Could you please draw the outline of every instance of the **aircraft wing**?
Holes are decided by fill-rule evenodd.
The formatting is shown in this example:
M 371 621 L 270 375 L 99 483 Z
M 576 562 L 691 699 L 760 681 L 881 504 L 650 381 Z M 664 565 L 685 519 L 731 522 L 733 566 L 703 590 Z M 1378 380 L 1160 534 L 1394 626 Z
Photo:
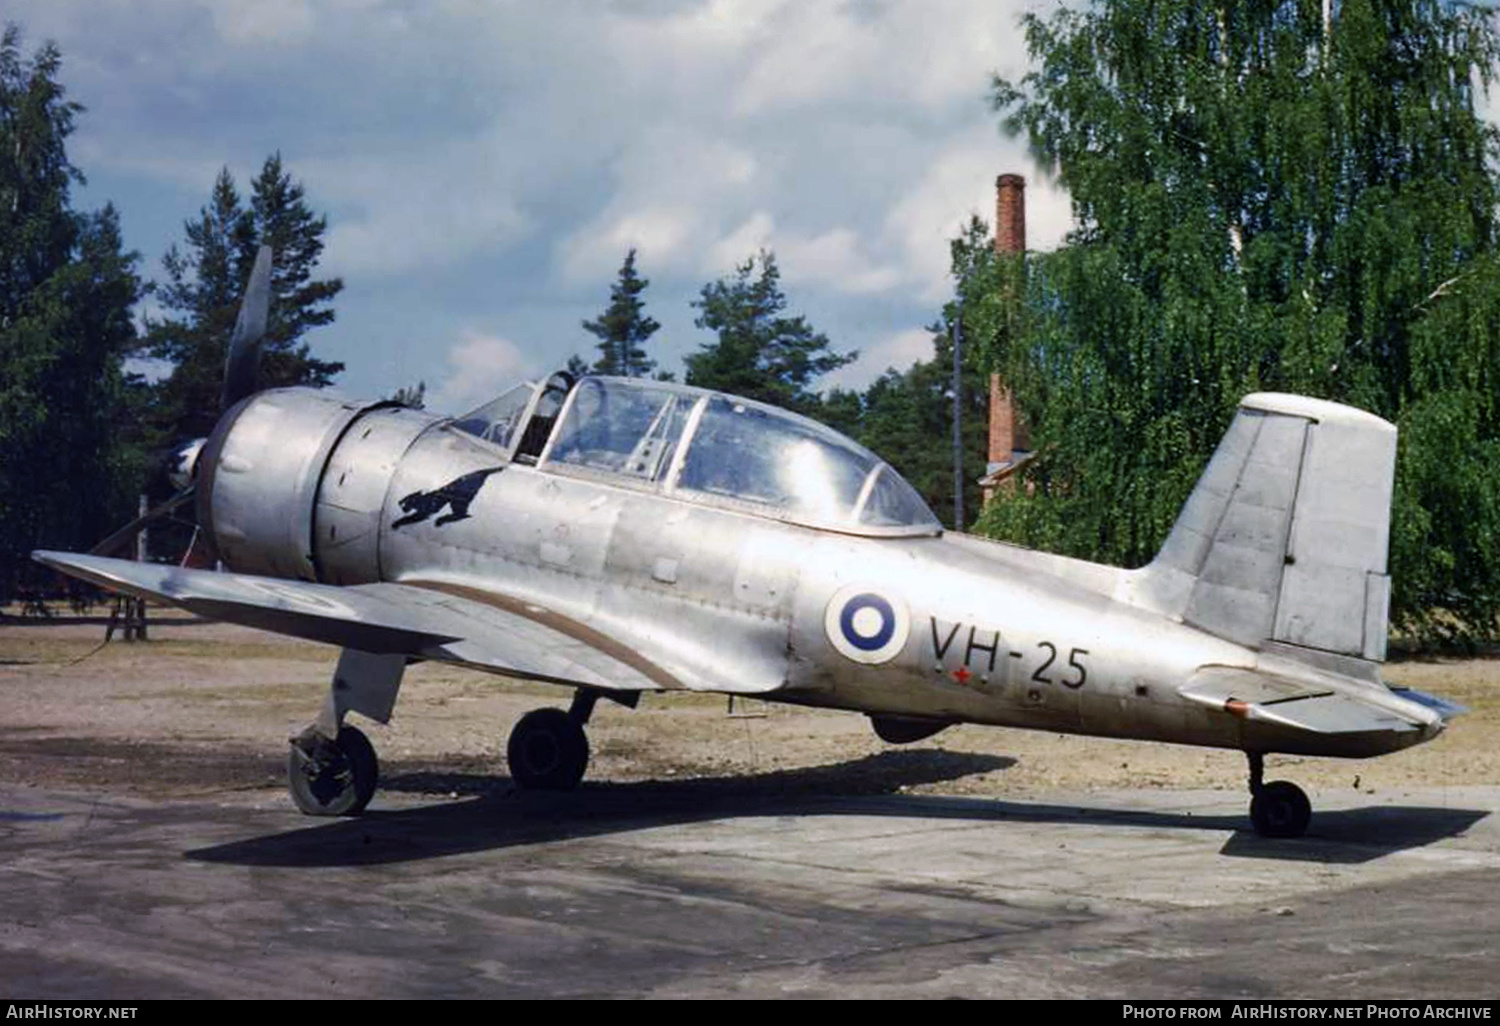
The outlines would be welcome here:
M 72 553 L 38 551 L 32 557 L 56 569 L 113 590 L 166 601 L 206 617 L 377 654 L 399 654 L 465 665 L 530 679 L 624 691 L 659 690 L 683 685 L 626 646 L 602 637 L 582 639 L 563 630 L 525 615 L 527 608 L 543 619 L 548 612 L 537 607 L 502 608 L 475 599 L 392 582 L 344 587 L 130 561 Z
M 1421 730 L 1423 726 L 1374 701 L 1363 701 L 1355 694 L 1252 669 L 1216 666 L 1201 668 L 1179 691 L 1184 697 L 1218 709 L 1226 709 L 1248 720 L 1319 734 L 1332 734 Z

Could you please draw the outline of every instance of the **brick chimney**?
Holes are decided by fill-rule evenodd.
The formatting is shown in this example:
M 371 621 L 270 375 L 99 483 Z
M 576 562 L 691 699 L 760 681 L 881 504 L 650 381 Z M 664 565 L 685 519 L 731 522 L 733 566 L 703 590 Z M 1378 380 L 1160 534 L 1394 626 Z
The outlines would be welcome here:
M 1009 468 L 1015 459 L 1016 452 L 1030 448 L 1024 425 L 1018 423 L 1012 393 L 1002 382 L 1000 375 L 992 374 L 990 379 L 989 468 L 992 475 L 996 470 Z M 994 246 L 998 254 L 1022 255 L 1025 251 L 1025 178 L 1015 174 L 1004 174 L 997 177 L 996 222 Z
M 1023 176 L 1012 174 L 1003 174 L 998 177 L 996 183 L 997 195 L 995 248 L 998 253 L 1024 253 L 1026 247 L 1025 230 L 1025 180 Z

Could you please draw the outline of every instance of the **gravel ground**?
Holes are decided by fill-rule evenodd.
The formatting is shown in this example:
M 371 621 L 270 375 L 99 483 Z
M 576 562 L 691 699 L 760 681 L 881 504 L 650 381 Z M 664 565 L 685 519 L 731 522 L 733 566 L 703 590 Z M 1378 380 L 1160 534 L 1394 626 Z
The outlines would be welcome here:
M 171 797 L 282 787 L 286 739 L 316 714 L 337 654 L 332 648 L 162 611 L 154 613 L 150 642 L 102 644 L 105 620 L 100 616 L 0 621 L 0 782 Z M 903 792 L 1018 797 L 1136 788 L 1244 790 L 1244 759 L 1239 753 L 974 726 L 955 727 L 893 759 L 861 715 L 740 701 L 731 711 L 723 695 L 647 695 L 635 711 L 601 701 L 590 724 L 592 781 L 697 778 L 706 786 L 848 793 Z M 387 788 L 460 795 L 508 788 L 503 749 L 511 724 L 530 708 L 567 704 L 568 690 L 437 665 L 411 667 L 390 726 L 361 723 L 377 747 Z M 1433 743 L 1370 761 L 1273 757 L 1267 775 L 1295 780 L 1313 792 L 1349 789 L 1388 794 L 1414 787 L 1500 784 L 1500 659 L 1401 661 L 1387 665 L 1386 678 L 1461 702 L 1473 710 Z

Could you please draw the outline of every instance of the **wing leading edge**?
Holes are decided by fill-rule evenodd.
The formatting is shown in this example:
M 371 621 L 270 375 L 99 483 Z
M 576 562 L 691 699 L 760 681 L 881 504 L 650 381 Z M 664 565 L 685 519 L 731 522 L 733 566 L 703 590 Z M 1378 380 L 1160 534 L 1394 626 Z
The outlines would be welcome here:
M 548 682 L 626 691 L 677 689 L 685 685 L 616 639 L 606 654 L 593 639 L 583 640 L 559 628 L 566 623 L 538 607 L 520 606 L 515 610 L 449 593 L 392 583 L 345 587 L 136 562 L 72 553 L 37 551 L 32 558 L 66 573 L 117 591 L 163 600 L 203 616 L 376 654 L 402 654 Z M 537 617 L 523 614 L 529 607 Z

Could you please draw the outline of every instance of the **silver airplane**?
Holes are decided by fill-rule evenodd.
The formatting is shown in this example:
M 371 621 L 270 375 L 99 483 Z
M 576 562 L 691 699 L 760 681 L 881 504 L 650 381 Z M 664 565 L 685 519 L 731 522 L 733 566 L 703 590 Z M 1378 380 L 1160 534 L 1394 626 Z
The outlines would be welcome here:
M 44 550 L 35 559 L 110 589 L 169 602 L 201 615 L 342 647 L 322 712 L 290 745 L 289 787 L 297 807 L 310 814 L 356 814 L 377 789 L 377 756 L 347 712 L 388 723 L 406 665 L 424 658 L 574 688 L 571 706 L 530 711 L 512 728 L 506 753 L 512 778 L 522 788 L 572 789 L 589 760 L 585 726 L 600 696 L 633 707 L 643 691 L 706 691 L 864 713 L 884 741 L 910 743 L 962 722 L 1238 749 L 1248 754 L 1253 828 L 1270 837 L 1299 837 L 1310 823 L 1310 801 L 1296 784 L 1262 780 L 1266 753 L 1368 758 L 1434 738 L 1461 707 L 1382 682 L 1389 588 L 1385 562 L 1397 432 L 1377 416 L 1325 401 L 1273 393 L 1247 396 L 1155 561 L 1137 571 L 1098 565 L 945 531 L 915 491 L 881 459 L 824 425 L 760 403 L 678 384 L 560 374 L 518 387 L 456 420 L 383 402 L 352 402 L 310 389 L 254 390 L 255 351 L 265 318 L 270 254 L 262 252 L 230 351 L 223 416 L 205 443 L 189 450 L 191 478 L 173 503 L 195 502 L 200 530 L 226 573 Z

